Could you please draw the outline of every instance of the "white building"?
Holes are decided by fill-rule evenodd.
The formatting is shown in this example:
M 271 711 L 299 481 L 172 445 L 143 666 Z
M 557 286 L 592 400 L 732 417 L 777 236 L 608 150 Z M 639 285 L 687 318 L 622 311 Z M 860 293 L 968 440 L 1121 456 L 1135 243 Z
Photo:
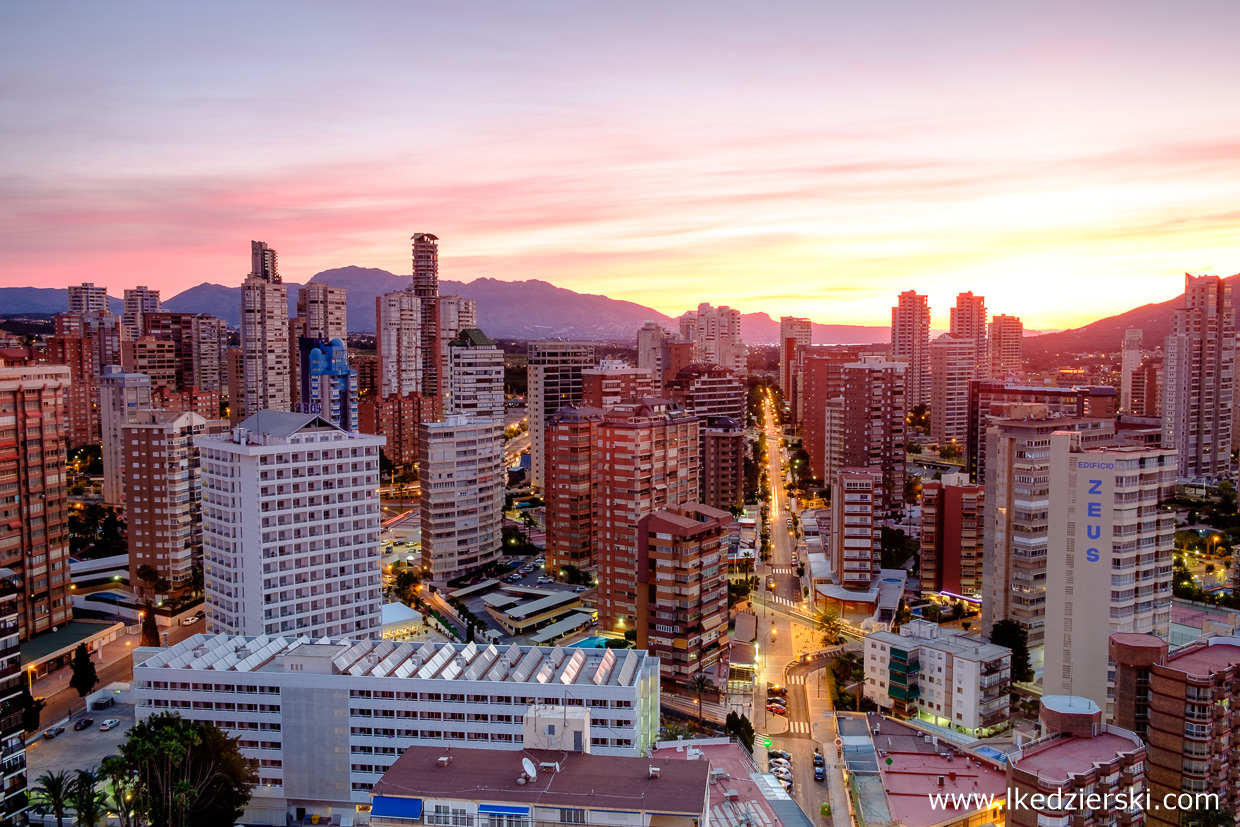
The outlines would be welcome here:
M 345 432 L 317 415 L 261 410 L 227 435 L 197 437 L 202 463 L 205 581 L 208 631 L 238 634 L 305 634 L 316 636 L 378 637 L 381 632 L 379 454 L 384 437 Z
M 68 312 L 72 314 L 84 314 L 110 311 L 106 287 L 98 287 L 93 283 L 83 283 L 79 285 L 69 285 L 67 289 L 68 301 Z
M 449 342 L 444 363 L 447 382 L 447 397 L 445 415 L 457 414 L 503 421 L 504 415 L 504 352 L 477 328 L 465 328 Z
M 1138 328 L 1130 328 L 1125 331 L 1121 354 L 1121 391 L 1119 408 L 1120 412 L 1129 413 L 1133 411 L 1133 374 L 1140 366 L 1142 359 L 1143 331 Z
M 1009 722 L 1011 650 L 928 621 L 914 620 L 900 627 L 899 632 L 874 632 L 863 640 L 865 661 L 865 694 L 881 708 L 909 718 L 916 718 L 978 738 L 987 737 L 1006 728 Z
M 739 376 L 747 376 L 747 350 L 741 338 L 741 311 L 725 306 L 713 307 L 708 303 L 701 303 L 696 311 L 689 311 L 680 317 L 680 331 L 683 338 L 693 343 L 696 354 L 695 361 L 717 364 L 732 370 Z
M 420 507 L 423 569 L 426 575 L 435 582 L 443 582 L 485 566 L 500 557 L 502 542 L 502 512 L 507 475 L 504 465 L 503 419 L 484 419 L 450 414 L 443 422 L 422 423 L 419 429 L 419 470 L 421 489 Z
M 151 408 L 151 378 L 144 373 L 126 373 L 119 365 L 108 365 L 103 367 L 103 373 L 99 380 L 99 406 L 102 441 L 102 459 L 104 474 L 103 486 L 104 502 L 118 506 L 125 500 L 124 455 L 121 431 L 124 425 L 135 421 L 139 411 Z
M 908 362 L 906 402 L 910 409 L 919 405 L 930 403 L 930 333 L 931 313 L 928 303 L 928 296 L 910 290 L 899 294 L 897 306 L 892 308 L 891 357 Z
M 147 313 L 161 312 L 162 308 L 160 297 L 160 291 L 143 286 L 138 286 L 131 289 L 124 289 L 124 302 L 122 320 L 122 333 L 125 339 L 132 340 L 139 338 L 143 333 L 143 316 Z
M 668 337 L 668 333 L 658 322 L 648 321 L 637 331 L 637 367 L 649 370 L 655 375 L 662 377 L 662 365 L 661 354 L 663 341 Z
M 1176 458 L 1174 449 L 1128 448 L 1082 449 L 1080 433 L 1058 432 L 1050 437 L 1050 487 L 1044 687 L 1046 694 L 1073 694 L 1097 702 L 1108 720 L 1113 720 L 1113 679 L 1108 679 L 1108 642 L 1111 634 L 1122 632 L 1147 633 L 1167 639 L 1170 632 L 1175 517 L 1158 509 L 1159 501 L 1175 494 Z
M 376 298 L 377 348 L 379 367 L 379 396 L 384 397 L 420 392 L 422 385 L 421 324 L 421 301 L 412 291 L 403 290 L 385 294 Z
M 930 437 L 940 444 L 956 443 L 962 450 L 967 440 L 969 416 L 969 382 L 978 377 L 978 345 L 975 339 L 943 334 L 930 343 L 931 392 L 930 397 Z
M 462 330 L 478 328 L 476 300 L 453 295 L 439 296 L 438 303 L 441 359 L 446 371 L 449 361 L 449 343 L 458 337 Z
M 299 290 L 297 305 L 297 315 L 305 318 L 305 329 L 303 335 L 310 338 L 330 340 L 337 338 L 347 339 L 347 292 L 345 288 L 331 286 L 325 283 L 309 283 Z
M 259 779 L 243 821 L 284 824 L 286 813 L 331 811 L 356 817 L 357 807 L 370 804 L 369 791 L 408 746 L 433 746 L 455 750 L 522 750 L 526 717 L 548 706 L 589 713 L 589 751 L 595 755 L 640 756 L 655 742 L 659 720 L 659 663 L 644 652 L 534 647 L 359 641 L 330 637 L 196 635 L 167 649 L 138 649 L 133 681 L 137 720 L 172 711 L 187 719 L 212 722 L 241 741 L 241 753 L 259 761 Z
M 559 408 L 579 405 L 582 401 L 582 370 L 594 365 L 595 349 L 594 343 L 546 340 L 529 342 L 528 347 L 528 414 L 531 439 L 531 481 L 533 488 L 543 490 L 545 483 L 545 439 L 548 420 Z
M 252 270 L 243 284 L 240 330 L 243 371 L 242 400 L 230 400 L 230 404 L 242 404 L 242 419 L 263 410 L 289 411 L 291 406 L 289 327 L 288 315 L 287 288 L 282 282 L 278 271 L 276 251 L 269 248 L 265 243 L 254 241 L 252 245 Z
M 995 314 L 989 323 L 988 350 L 986 373 L 991 379 L 1018 379 L 1023 376 L 1023 324 L 1019 317 L 1003 314 Z

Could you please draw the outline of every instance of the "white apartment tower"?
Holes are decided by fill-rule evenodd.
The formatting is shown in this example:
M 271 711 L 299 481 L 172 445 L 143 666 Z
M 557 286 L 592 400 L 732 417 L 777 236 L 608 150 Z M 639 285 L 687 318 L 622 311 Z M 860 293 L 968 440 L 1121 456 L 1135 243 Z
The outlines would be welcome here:
M 810 319 L 797 317 L 785 316 L 780 318 L 779 348 L 780 365 L 779 386 L 786 398 L 790 398 L 793 391 L 792 385 L 796 359 L 796 351 L 800 348 L 809 346 L 812 342 L 812 324 Z
M 1126 413 L 1133 411 L 1133 374 L 1140 367 L 1142 359 L 1143 330 L 1135 328 L 1125 330 L 1121 354 L 1121 390 L 1119 410 Z
M 504 417 L 504 352 L 477 328 L 464 328 L 448 344 L 448 356 L 444 363 L 447 382 L 447 399 L 444 414 L 455 414 L 501 421 Z
M 701 303 L 696 311 L 689 311 L 680 317 L 681 336 L 694 344 L 698 361 L 720 365 L 730 369 L 742 377 L 747 375 L 747 351 L 741 337 L 741 316 L 740 311 L 724 306 L 716 308 L 707 303 Z
M 444 296 L 438 298 L 441 358 L 446 372 L 449 354 L 448 349 L 449 343 L 458 337 L 461 331 L 467 329 L 478 329 L 476 300 L 455 296 Z M 447 389 L 444 393 L 446 398 Z
M 1023 324 L 1018 317 L 1004 314 L 993 315 L 989 325 L 987 374 L 989 378 L 997 380 L 1020 379 L 1023 375 Z
M 331 286 L 325 283 L 311 282 L 300 289 L 297 304 L 297 315 L 305 319 L 304 337 L 329 340 L 336 339 L 347 340 L 347 297 L 345 288 Z
M 127 340 L 135 340 L 143 334 L 143 314 L 148 313 L 162 312 L 162 307 L 159 291 L 143 286 L 124 290 L 124 306 L 122 318 L 122 335 Z
M 290 385 L 291 359 L 289 336 L 287 289 L 279 276 L 276 252 L 263 242 L 252 241 L 252 269 L 242 286 L 241 343 L 243 370 L 243 397 L 233 403 L 242 405 L 241 417 L 245 418 L 263 410 L 287 411 L 291 408 Z
M 379 376 L 379 394 L 381 398 L 418 392 L 422 390 L 421 324 L 420 320 L 421 302 L 411 291 L 403 290 L 385 294 L 376 298 L 377 343 Z
M 892 308 L 891 347 L 891 357 L 908 363 L 906 403 L 910 409 L 919 405 L 930 405 L 930 331 L 931 315 L 927 297 L 910 290 L 899 294 L 897 306 Z
M 506 476 L 503 448 L 503 420 L 450 414 L 441 422 L 423 422 L 419 430 L 419 469 L 422 491 L 420 506 L 423 568 L 432 581 L 443 582 L 483 567 L 500 557 L 502 542 L 502 516 Z
M 940 444 L 955 443 L 963 448 L 967 440 L 969 417 L 969 383 L 977 377 L 978 353 L 976 340 L 967 337 L 944 334 L 933 340 L 930 347 L 931 385 L 930 408 L 930 437 Z
M 983 378 L 987 361 L 987 314 L 984 296 L 975 296 L 971 291 L 958 294 L 956 304 L 951 310 L 949 332 L 952 337 L 972 340 L 976 346 L 975 366 L 976 378 Z
M 582 371 L 595 363 L 595 347 L 593 343 L 547 340 L 530 342 L 528 346 L 528 413 L 531 438 L 532 488 L 543 490 L 545 471 L 545 433 L 549 418 L 562 407 L 579 405 L 582 400 Z
M 1071 694 L 1095 701 L 1110 721 L 1114 714 L 1114 686 L 1107 667 L 1109 637 L 1116 633 L 1142 633 L 1169 638 L 1175 517 L 1158 509 L 1159 501 L 1175 494 L 1175 451 L 1168 449 L 1139 447 L 1082 449 L 1080 433 L 1056 432 L 1050 438 L 1051 459 L 1044 685 L 1046 694 Z
M 104 472 L 103 490 L 105 503 L 119 505 L 125 501 L 124 457 L 122 429 L 127 423 L 135 422 L 139 412 L 151 408 L 151 377 L 142 373 L 125 373 L 119 365 L 108 365 L 103 368 L 103 374 L 99 380 L 101 433 L 102 437 L 102 457 Z
M 1230 466 L 1232 414 L 1235 380 L 1236 338 L 1230 284 L 1216 276 L 1186 277 L 1184 306 L 1173 314 L 1171 331 L 1164 344 L 1163 446 L 1177 451 L 1177 466 L 1180 476 L 1189 479 L 1218 479 L 1227 474 Z
M 80 285 L 68 285 L 68 312 L 72 314 L 85 314 L 97 312 L 109 312 L 107 292 L 105 287 L 98 287 L 91 283 L 84 283 Z
M 668 337 L 668 333 L 658 322 L 648 321 L 637 331 L 637 367 L 653 371 L 655 376 L 661 376 L 662 372 L 661 355 L 663 341 Z
M 232 634 L 379 637 L 382 625 L 379 561 L 379 451 L 386 441 L 383 437 L 346 432 L 317 415 L 264 410 L 252 415 L 229 434 L 196 438 L 202 465 L 205 576 L 208 631 Z

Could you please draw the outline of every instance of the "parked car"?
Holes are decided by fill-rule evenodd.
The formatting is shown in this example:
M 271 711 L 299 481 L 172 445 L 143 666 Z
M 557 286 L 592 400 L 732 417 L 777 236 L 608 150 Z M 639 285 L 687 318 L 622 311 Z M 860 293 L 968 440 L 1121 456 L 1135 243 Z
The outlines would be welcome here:
M 108 731 L 116 727 L 121 723 L 119 719 L 105 719 L 99 727 L 100 731 Z
M 785 707 L 775 704 L 768 704 L 767 707 L 768 712 L 771 712 L 775 714 L 786 715 L 787 711 Z
M 74 723 L 73 728 L 76 731 L 80 731 L 86 729 L 95 723 L 93 718 L 81 718 Z
M 824 757 L 821 752 L 815 752 L 813 756 L 813 765 L 816 767 L 821 767 L 825 765 L 825 761 Z
M 825 767 L 821 765 L 814 766 L 814 780 L 817 782 L 821 782 L 825 780 Z
M 552 578 L 544 576 L 537 578 L 537 584 L 548 584 L 553 582 Z
M 182 621 L 182 625 L 192 625 L 197 623 L 202 619 L 196 615 L 194 615 Z
M 573 588 L 573 592 L 580 593 L 586 591 L 587 587 L 579 585 Z
M 44 731 L 43 736 L 45 739 L 50 740 L 65 732 L 65 727 L 57 725 L 59 726 L 54 726 Z
M 786 751 L 775 749 L 770 749 L 768 752 L 768 758 L 781 758 L 787 760 L 791 760 L 791 755 Z
M 778 684 L 768 684 L 767 692 L 768 696 L 775 696 L 784 697 L 787 695 L 787 691 L 786 687 Z
M 777 758 L 773 758 L 768 761 L 769 766 L 774 767 L 779 767 L 790 770 L 792 766 L 790 759 Z
M 791 781 L 792 779 L 792 775 L 790 771 L 786 770 L 781 770 L 778 768 L 774 768 L 769 771 L 771 775 L 775 776 L 777 778 L 783 779 Z
M 194 615 L 199 619 L 204 619 L 205 617 L 205 612 L 204 610 L 200 610 Z

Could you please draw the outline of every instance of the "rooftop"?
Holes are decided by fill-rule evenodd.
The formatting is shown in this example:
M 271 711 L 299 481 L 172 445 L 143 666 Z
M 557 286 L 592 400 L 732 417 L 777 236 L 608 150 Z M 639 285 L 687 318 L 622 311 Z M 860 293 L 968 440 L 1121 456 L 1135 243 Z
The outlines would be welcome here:
M 308 426 L 341 430 L 317 414 L 297 413 L 272 410 L 260 410 L 240 423 L 239 427 L 255 434 L 279 437 L 288 437 Z
M 406 749 L 372 789 L 372 796 L 384 796 L 508 802 L 555 808 L 591 808 L 697 816 L 702 812 L 709 780 L 709 764 L 704 761 L 678 761 L 661 755 L 654 758 L 594 755 L 575 752 L 535 750 L 514 751 L 413 746 Z M 526 757 L 537 767 L 544 763 L 559 764 L 559 770 L 540 770 L 526 783 L 517 782 L 523 775 L 521 757 Z M 451 760 L 441 766 L 440 758 L 446 756 Z M 658 767 L 657 777 L 649 770 Z
M 1200 644 L 1170 653 L 1165 664 L 1167 667 L 1193 675 L 1205 676 L 1211 673 L 1222 672 L 1240 663 L 1240 638 L 1232 637 L 1212 637 L 1205 645 Z
M 770 776 L 758 770 L 752 758 L 743 748 L 727 739 L 711 738 L 676 744 L 662 741 L 654 754 L 660 759 L 670 758 L 688 763 L 708 762 L 711 772 L 721 776 L 709 783 L 710 824 L 726 827 L 770 827 L 781 824 L 785 827 L 810 827 L 811 822 L 797 804 Z M 735 791 L 735 800 L 729 799 L 729 793 Z
M 640 678 L 640 667 L 647 656 L 644 651 L 585 650 L 560 647 L 521 647 L 514 644 L 504 649 L 491 645 L 423 642 L 363 641 L 328 638 L 215 635 L 197 634 L 167 649 L 158 649 L 135 670 L 172 669 L 238 672 L 284 672 L 283 657 L 308 646 L 304 654 L 320 658 L 328 650 L 334 652 L 331 674 L 341 675 L 475 681 L 480 680 L 513 683 L 613 686 L 634 686 Z
M 1013 767 L 1036 775 L 1051 782 L 1063 782 L 1068 780 L 1069 776 L 1088 772 L 1097 765 L 1114 761 L 1118 756 L 1131 753 L 1142 747 L 1141 740 L 1127 730 L 1106 726 L 1094 737 L 1059 736 L 1033 745 L 1010 756 L 1009 761 Z

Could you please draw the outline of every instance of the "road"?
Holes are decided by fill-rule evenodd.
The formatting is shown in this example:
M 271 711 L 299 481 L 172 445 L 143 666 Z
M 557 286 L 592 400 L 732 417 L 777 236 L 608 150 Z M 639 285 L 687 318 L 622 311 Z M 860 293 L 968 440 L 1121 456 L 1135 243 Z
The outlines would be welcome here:
M 791 516 L 789 500 L 784 489 L 782 434 L 774 404 L 768 399 L 765 404 L 765 432 L 767 444 L 768 462 L 767 469 L 771 491 L 769 518 L 772 547 L 770 559 L 763 569 L 763 589 L 772 578 L 775 582 L 774 595 L 792 603 L 802 602 L 803 598 L 802 583 L 795 573 L 796 566 L 791 559 L 796 547 L 796 541 L 786 523 Z

